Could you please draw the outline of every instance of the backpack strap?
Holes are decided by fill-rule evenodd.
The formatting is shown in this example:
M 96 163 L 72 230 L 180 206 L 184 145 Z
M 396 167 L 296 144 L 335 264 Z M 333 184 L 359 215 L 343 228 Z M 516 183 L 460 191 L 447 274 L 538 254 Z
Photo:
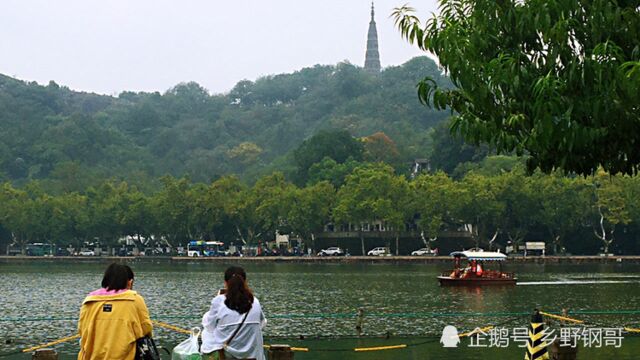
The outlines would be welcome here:
M 245 314 L 242 320 L 242 321 L 231 336 L 227 339 L 223 345 L 225 350 L 229 344 L 234 338 L 242 327 L 251 309 L 251 307 Z

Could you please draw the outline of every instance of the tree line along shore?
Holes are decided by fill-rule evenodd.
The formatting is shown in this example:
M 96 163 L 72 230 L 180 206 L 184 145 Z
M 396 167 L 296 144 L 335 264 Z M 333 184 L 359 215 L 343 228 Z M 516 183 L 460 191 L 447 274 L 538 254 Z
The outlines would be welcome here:
M 277 232 L 299 238 L 303 246 L 317 252 L 321 246 L 348 244 L 347 249 L 351 255 L 364 254 L 373 244 L 369 239 L 365 249 L 366 227 L 376 226 L 387 235 L 375 246 L 390 246 L 393 254 L 406 241 L 402 234 L 411 233 L 433 247 L 446 248 L 447 238 L 438 236 L 450 229 L 466 228 L 470 235 L 468 245 L 499 249 L 533 239 L 547 242 L 548 254 L 639 254 L 638 227 L 640 220 L 640 181 L 634 176 L 612 176 L 602 171 L 587 177 L 535 173 L 529 176 L 523 166 L 517 164 L 511 170 L 492 173 L 482 169 L 470 171 L 459 180 L 440 172 L 419 174 L 413 178 L 395 174 L 393 167 L 382 163 L 366 163 L 357 166 L 342 177 L 318 180 L 299 187 L 277 172 L 260 178 L 254 185 L 247 185 L 235 176 L 224 176 L 208 184 L 190 181 L 186 178 L 162 177 L 159 191 L 146 193 L 123 181 L 108 181 L 79 192 L 47 193 L 35 182 L 19 188 L 4 182 L 0 196 L 0 229 L 3 248 L 10 245 L 21 247 L 33 242 L 54 243 L 60 247 L 82 248 L 90 244 L 114 248 L 122 245 L 117 241 L 127 235 L 141 248 L 152 246 L 180 247 L 192 240 L 216 240 L 228 244 L 252 246 L 273 241 Z M 323 234 L 343 231 L 355 233 L 359 240 L 320 239 Z

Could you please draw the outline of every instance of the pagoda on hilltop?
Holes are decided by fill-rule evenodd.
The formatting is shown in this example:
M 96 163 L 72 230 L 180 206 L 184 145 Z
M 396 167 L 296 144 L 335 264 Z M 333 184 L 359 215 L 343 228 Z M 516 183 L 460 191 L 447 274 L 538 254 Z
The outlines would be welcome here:
M 376 25 L 374 18 L 374 5 L 372 1 L 371 12 L 371 20 L 369 24 L 365 61 L 364 69 L 369 73 L 376 74 L 380 72 L 381 68 L 378 47 L 378 39 Z

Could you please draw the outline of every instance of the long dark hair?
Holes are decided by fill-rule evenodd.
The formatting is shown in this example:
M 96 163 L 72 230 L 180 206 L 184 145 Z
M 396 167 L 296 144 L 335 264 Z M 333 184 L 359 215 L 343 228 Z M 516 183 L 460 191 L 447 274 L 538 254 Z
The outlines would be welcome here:
M 242 315 L 251 309 L 254 297 L 246 282 L 246 273 L 243 268 L 235 266 L 230 266 L 225 272 L 224 278 L 227 283 L 227 288 L 225 304 L 228 308 L 234 310 Z
M 115 263 L 111 263 L 106 269 L 101 283 L 102 287 L 108 290 L 118 290 L 127 289 L 128 280 L 133 279 L 133 271 L 125 265 Z

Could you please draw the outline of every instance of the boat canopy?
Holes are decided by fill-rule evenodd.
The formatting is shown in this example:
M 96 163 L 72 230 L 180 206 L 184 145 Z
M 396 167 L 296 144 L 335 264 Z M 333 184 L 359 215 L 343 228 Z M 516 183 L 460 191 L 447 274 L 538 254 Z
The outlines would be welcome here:
M 470 250 L 468 251 L 457 251 L 450 254 L 451 256 L 456 257 L 464 257 L 470 260 L 483 261 L 502 261 L 506 260 L 507 256 L 505 254 L 498 252 L 478 251 L 474 251 Z

